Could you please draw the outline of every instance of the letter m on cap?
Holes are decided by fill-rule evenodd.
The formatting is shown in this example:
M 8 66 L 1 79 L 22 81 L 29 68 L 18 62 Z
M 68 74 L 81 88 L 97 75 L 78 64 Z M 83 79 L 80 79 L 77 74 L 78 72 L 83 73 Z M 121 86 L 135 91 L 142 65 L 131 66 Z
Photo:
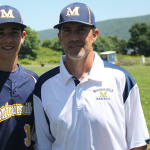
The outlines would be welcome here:
M 79 16 L 80 15 L 79 12 L 79 7 L 75 7 L 72 11 L 71 8 L 69 8 L 71 7 L 67 8 L 67 12 L 66 16 Z
M 0 18 L 15 18 L 13 15 L 13 10 L 9 9 L 9 11 L 7 12 L 3 9 L 1 10 L 0 11 L 1 15 L 0 13 Z

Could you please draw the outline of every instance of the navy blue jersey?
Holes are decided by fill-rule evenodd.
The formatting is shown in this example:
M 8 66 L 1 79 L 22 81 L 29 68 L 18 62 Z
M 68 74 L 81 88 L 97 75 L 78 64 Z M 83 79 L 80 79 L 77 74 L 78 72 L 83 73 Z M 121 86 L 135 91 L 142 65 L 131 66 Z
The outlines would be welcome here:
M 38 76 L 34 73 L 18 65 L 16 71 L 14 72 L 8 72 L 0 71 L 0 150 L 32 150 L 33 148 L 31 141 L 31 134 L 33 127 L 33 106 L 32 95 L 37 77 Z

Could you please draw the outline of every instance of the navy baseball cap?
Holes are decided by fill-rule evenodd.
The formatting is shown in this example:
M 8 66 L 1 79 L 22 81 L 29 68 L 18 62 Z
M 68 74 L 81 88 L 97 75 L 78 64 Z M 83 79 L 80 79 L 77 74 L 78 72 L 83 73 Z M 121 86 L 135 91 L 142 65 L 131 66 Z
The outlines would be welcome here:
M 59 23 L 60 24 L 55 25 L 54 28 L 58 28 L 58 29 L 65 23 L 72 22 L 76 22 L 84 24 L 95 27 L 96 29 L 95 19 L 94 15 L 90 8 L 85 4 L 83 3 L 82 3 L 77 2 L 73 3 L 69 5 L 68 5 L 64 8 L 63 9 L 60 14 Z
M 25 28 L 27 26 L 23 24 L 23 21 L 20 13 L 16 8 L 6 5 L 1 5 L 0 8 L 0 24 L 11 23 L 15 23 L 20 25 Z

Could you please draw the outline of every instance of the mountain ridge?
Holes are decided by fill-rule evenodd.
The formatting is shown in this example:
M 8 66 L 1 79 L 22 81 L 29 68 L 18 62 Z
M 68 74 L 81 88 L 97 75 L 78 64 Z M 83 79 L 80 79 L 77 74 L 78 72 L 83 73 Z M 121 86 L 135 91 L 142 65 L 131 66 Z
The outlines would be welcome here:
M 127 40 L 130 38 L 129 30 L 133 24 L 137 23 L 141 23 L 144 22 L 148 24 L 150 24 L 150 14 L 148 14 L 146 15 L 141 16 L 129 17 L 121 18 L 109 19 L 102 21 L 97 21 L 96 24 L 97 28 L 100 30 L 100 34 L 106 35 L 114 35 L 119 37 L 120 39 Z M 56 29 L 46 29 L 37 32 L 40 39 L 43 40 L 48 39 L 52 39 L 57 37 L 58 30 Z

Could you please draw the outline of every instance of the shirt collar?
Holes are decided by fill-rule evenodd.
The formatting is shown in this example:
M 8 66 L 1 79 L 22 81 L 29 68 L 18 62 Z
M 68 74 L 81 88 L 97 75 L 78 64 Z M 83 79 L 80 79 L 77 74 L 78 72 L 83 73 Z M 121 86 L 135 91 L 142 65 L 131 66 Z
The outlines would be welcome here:
M 67 83 L 72 77 L 72 76 L 67 70 L 64 64 L 65 58 L 66 60 L 66 56 L 64 55 L 61 56 L 60 65 L 60 73 L 63 80 L 66 85 Z
M 86 80 L 89 79 L 99 81 L 101 80 L 100 75 L 101 77 L 104 70 L 104 64 L 102 60 L 99 55 L 95 52 L 94 52 L 95 54 L 94 61 L 91 69 Z M 66 85 L 67 83 L 70 79 L 72 79 L 72 75 L 68 72 L 64 64 L 64 63 L 66 56 L 64 55 L 61 56 L 60 65 L 60 73 L 63 80 Z
M 94 61 L 91 69 L 88 76 L 88 79 L 99 81 L 101 80 L 101 77 L 104 71 L 104 65 L 103 61 L 100 57 L 96 52 L 94 52 L 95 54 Z

